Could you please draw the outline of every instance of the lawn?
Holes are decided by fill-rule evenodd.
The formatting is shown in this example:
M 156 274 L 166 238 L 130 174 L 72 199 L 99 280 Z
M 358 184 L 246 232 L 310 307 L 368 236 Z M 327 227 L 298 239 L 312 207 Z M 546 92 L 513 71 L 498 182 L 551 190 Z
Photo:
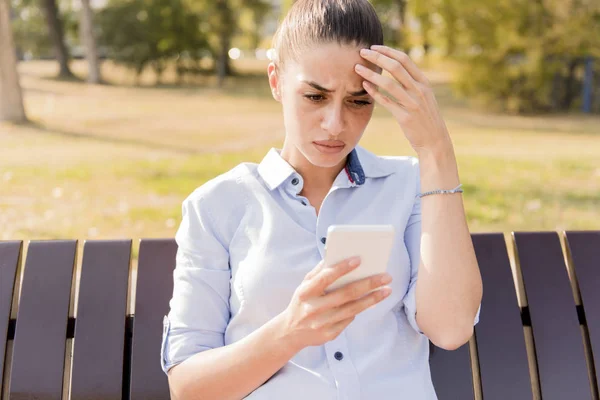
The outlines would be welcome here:
M 26 108 L 32 123 L 27 125 L 0 124 L 0 239 L 115 238 L 172 237 L 179 225 L 182 199 L 202 183 L 244 161 L 258 162 L 270 147 L 281 145 L 284 132 L 279 104 L 270 98 L 266 76 L 245 76 L 229 81 L 224 89 L 216 89 L 212 82 L 199 80 L 192 85 L 179 87 L 169 83 L 156 87 L 148 85 L 154 78 L 144 75 L 143 86 L 133 86 L 131 73 L 108 63 L 102 67 L 111 84 L 99 86 L 54 80 L 55 66 L 49 62 L 29 62 L 20 65 Z M 529 230 L 600 229 L 600 118 L 580 115 L 525 117 L 497 115 L 471 109 L 451 94 L 449 74 L 428 70 L 452 136 L 458 159 L 469 226 L 472 232 Z M 397 124 L 383 108 L 378 107 L 361 144 L 380 154 L 415 155 Z M 242 69 L 253 72 L 267 66 L 259 63 L 243 64 Z M 74 69 L 81 77 L 85 72 L 84 63 L 74 63 Z

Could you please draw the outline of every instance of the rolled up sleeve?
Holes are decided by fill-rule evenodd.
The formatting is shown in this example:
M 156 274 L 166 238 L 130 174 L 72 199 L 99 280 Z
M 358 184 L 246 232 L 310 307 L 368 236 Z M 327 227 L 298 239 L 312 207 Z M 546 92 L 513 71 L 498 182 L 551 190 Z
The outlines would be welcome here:
M 404 309 L 408 320 L 413 329 L 418 333 L 423 334 L 418 325 L 416 319 L 416 284 L 418 277 L 418 272 L 420 261 L 421 224 L 421 203 L 420 198 L 416 197 L 405 231 L 404 238 L 410 261 L 410 280 L 407 292 L 403 299 Z M 417 182 L 419 181 L 419 173 L 417 168 Z M 417 183 L 417 193 L 419 192 L 419 186 Z
M 229 301 L 231 276 L 227 246 L 209 210 L 200 198 L 191 196 L 182 203 L 182 222 L 176 234 L 176 240 L 178 247 L 176 258 L 176 266 L 173 275 L 174 288 L 168 315 L 163 318 L 163 333 L 161 351 L 161 367 L 166 374 L 170 368 L 198 353 L 224 345 L 224 333 L 230 319 Z

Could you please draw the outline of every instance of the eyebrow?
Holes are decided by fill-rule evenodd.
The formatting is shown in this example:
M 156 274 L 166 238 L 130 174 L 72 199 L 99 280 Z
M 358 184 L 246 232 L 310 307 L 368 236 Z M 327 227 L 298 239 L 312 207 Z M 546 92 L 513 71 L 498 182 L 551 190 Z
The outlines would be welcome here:
M 323 87 L 317 83 L 313 81 L 308 81 L 304 80 L 301 82 L 305 83 L 318 90 L 327 93 L 331 93 L 334 91 Z M 364 89 L 354 92 L 348 92 L 353 96 L 360 96 L 368 94 L 368 92 Z

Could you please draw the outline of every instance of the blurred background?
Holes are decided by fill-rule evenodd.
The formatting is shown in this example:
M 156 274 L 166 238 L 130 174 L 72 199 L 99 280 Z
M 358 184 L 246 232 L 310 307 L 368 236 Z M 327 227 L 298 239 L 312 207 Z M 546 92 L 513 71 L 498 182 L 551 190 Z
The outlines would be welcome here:
M 273 32 L 293 2 L 289 0 L 0 0 L 0 239 L 73 239 L 173 237 L 180 221 L 182 200 L 204 182 L 244 161 L 259 162 L 270 147 L 280 147 L 284 136 L 280 105 L 271 98 L 266 75 Z M 532 230 L 600 229 L 600 0 L 371 0 L 385 26 L 386 43 L 409 53 L 430 78 L 457 152 L 469 226 L 473 232 Z M 361 144 L 379 154 L 415 155 L 395 121 L 384 108 L 378 106 Z

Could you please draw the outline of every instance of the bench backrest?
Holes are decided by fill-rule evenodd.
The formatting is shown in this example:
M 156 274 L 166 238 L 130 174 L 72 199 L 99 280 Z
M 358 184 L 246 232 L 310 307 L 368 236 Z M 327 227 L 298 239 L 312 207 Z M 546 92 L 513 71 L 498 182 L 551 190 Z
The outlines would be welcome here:
M 61 400 L 66 392 L 74 400 L 102 399 L 163 400 L 169 398 L 167 380 L 160 368 L 159 358 L 163 316 L 168 312 L 168 302 L 172 293 L 172 272 L 175 265 L 176 243 L 171 239 L 143 239 L 140 243 L 137 267 L 131 265 L 131 240 L 84 242 L 81 268 L 76 268 L 78 245 L 76 241 L 34 241 L 29 243 L 25 257 L 22 241 L 0 242 L 0 361 L 0 375 L 3 379 L 3 398 L 14 400 L 27 399 Z M 433 347 L 430 360 L 432 376 L 439 399 L 526 399 L 541 396 L 545 399 L 597 399 L 600 375 L 596 367 L 600 349 L 600 232 L 566 232 L 563 251 L 560 235 L 555 232 L 516 233 L 512 234 L 514 249 L 508 249 L 503 234 L 472 234 L 484 285 L 484 294 L 480 320 L 471 343 L 451 352 Z M 516 269 L 511 267 L 510 254 L 515 255 Z M 128 310 L 128 302 L 133 298 L 135 308 Z

